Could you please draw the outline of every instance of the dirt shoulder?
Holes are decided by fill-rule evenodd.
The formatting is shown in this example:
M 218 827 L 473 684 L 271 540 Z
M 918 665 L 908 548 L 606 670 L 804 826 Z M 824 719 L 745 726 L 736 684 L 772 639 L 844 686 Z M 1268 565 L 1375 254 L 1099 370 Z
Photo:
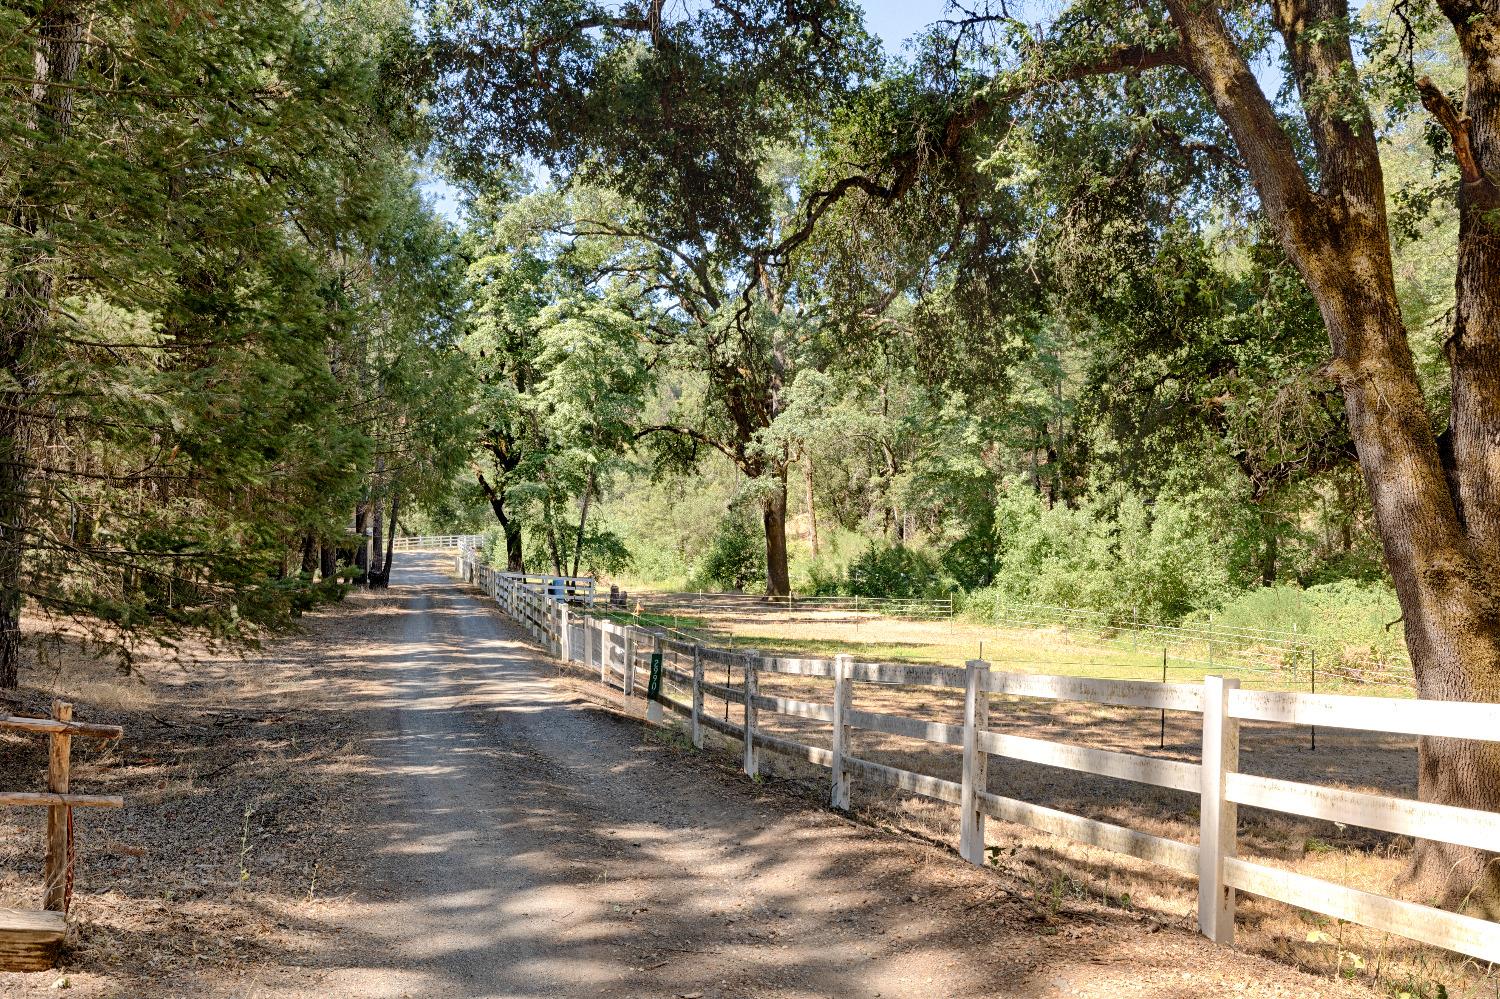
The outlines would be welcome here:
M 127 812 L 79 814 L 74 930 L 60 972 L 0 977 L 0 994 L 46 990 L 65 978 L 73 993 L 90 996 L 697 996 L 706 997 L 923 996 L 1370 996 L 1372 991 L 1202 941 L 1182 920 L 1056 888 L 1052 881 L 963 865 L 948 847 L 824 810 L 793 773 L 757 784 L 735 771 L 732 751 L 695 753 L 670 732 L 645 728 L 566 670 L 536 654 L 491 608 L 441 575 L 438 562 L 402 575 L 389 596 L 363 595 L 309 618 L 305 635 L 279 641 L 248 662 L 209 656 L 193 669 L 146 668 L 144 683 L 114 697 L 78 698 L 78 717 L 124 723 L 128 738 L 106 750 L 79 747 L 76 788 L 128 796 Z M 0 904 L 35 905 L 40 864 L 40 815 L 0 814 Z M 45 766 L 40 742 L 0 741 L 5 787 L 35 787 Z M 50 693 L 32 690 L 30 707 L 41 707 Z

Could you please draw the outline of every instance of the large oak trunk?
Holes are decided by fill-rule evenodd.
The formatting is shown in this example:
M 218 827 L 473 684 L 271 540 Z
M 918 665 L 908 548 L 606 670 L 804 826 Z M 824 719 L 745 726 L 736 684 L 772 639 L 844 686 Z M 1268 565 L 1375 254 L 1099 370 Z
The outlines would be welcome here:
M 1420 697 L 1440 700 L 1500 702 L 1500 611 L 1493 568 L 1481 559 L 1440 454 L 1396 304 L 1392 281 L 1382 288 L 1343 280 L 1315 290 L 1329 327 L 1348 420 L 1403 616 L 1404 630 Z M 1419 796 L 1425 801 L 1500 812 L 1500 746 L 1431 738 L 1419 742 Z M 1471 902 L 1489 914 L 1500 914 L 1500 869 L 1491 853 L 1419 840 L 1407 881 L 1413 893 L 1448 907 Z M 1367 260 L 1373 264 L 1389 257 L 1372 243 Z
M 1255 183 L 1263 210 L 1318 305 L 1330 339 L 1332 364 L 1400 607 L 1419 695 L 1440 699 L 1496 701 L 1500 676 L 1500 612 L 1491 526 L 1497 515 L 1496 415 L 1500 381 L 1475 368 L 1476 355 L 1450 351 L 1455 389 L 1449 445 L 1440 453 L 1395 294 L 1384 182 L 1374 126 L 1364 106 L 1326 98 L 1355 59 L 1349 34 L 1322 27 L 1348 18 L 1347 0 L 1282 0 L 1271 12 L 1286 47 L 1318 165 L 1316 190 L 1305 173 L 1297 152 L 1216 7 L 1166 0 L 1183 44 L 1181 57 L 1231 132 Z M 1418 751 L 1422 799 L 1465 807 L 1500 810 L 1500 755 L 1493 749 L 1426 738 Z M 1500 907 L 1500 870 L 1482 853 L 1421 841 L 1412 868 L 1412 881 L 1427 898 L 1450 905 L 1474 898 L 1492 913 Z M 1499 261 L 1460 247 L 1457 331 L 1467 344 L 1495 328 L 1494 308 L 1482 317 L 1472 308 L 1495 297 Z M 1465 176 L 1465 201 L 1490 184 L 1487 174 L 1465 163 L 1466 127 L 1429 83 L 1422 100 L 1454 135 L 1454 149 Z M 1441 0 L 1469 55 L 1471 96 L 1486 92 L 1474 86 L 1476 31 L 1489 46 L 1493 20 L 1460 0 Z M 1500 73 L 1495 59 L 1483 58 L 1480 77 Z M 1469 111 L 1490 119 L 1500 100 Z M 1477 425 L 1481 444 L 1463 445 Z M 1465 241 L 1475 238 L 1472 219 Z
M 786 535 L 787 491 L 786 472 L 782 469 L 776 480 L 776 487 L 771 494 L 762 501 L 763 521 L 765 535 L 767 568 L 767 594 L 775 596 L 784 596 L 790 594 L 790 589 Z

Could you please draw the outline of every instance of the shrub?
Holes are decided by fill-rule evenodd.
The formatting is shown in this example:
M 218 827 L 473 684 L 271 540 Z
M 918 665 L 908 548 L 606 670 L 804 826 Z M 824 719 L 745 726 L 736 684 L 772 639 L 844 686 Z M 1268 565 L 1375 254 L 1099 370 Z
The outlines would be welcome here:
M 764 582 L 765 576 L 765 561 L 764 538 L 742 515 L 732 514 L 720 523 L 708 550 L 699 561 L 694 579 L 698 587 L 712 589 L 720 588 L 740 591 L 752 584 Z
M 943 573 L 938 560 L 925 552 L 902 545 L 880 546 L 873 543 L 848 567 L 848 589 L 850 594 L 862 596 L 907 598 L 945 596 L 953 587 L 951 580 Z

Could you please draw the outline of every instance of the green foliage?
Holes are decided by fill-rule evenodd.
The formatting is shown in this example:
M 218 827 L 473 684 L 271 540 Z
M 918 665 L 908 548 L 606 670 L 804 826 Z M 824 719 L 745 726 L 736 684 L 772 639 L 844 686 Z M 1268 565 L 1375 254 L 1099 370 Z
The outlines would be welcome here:
M 943 574 L 939 561 L 928 553 L 902 545 L 879 546 L 873 543 L 851 563 L 847 570 L 847 590 L 852 595 L 879 597 L 920 598 L 947 596 L 954 586 Z
M 765 580 L 765 564 L 762 540 L 758 533 L 744 516 L 732 513 L 721 521 L 708 547 L 695 566 L 694 581 L 701 588 L 740 591 Z
M 1229 628 L 1266 629 L 1296 633 L 1318 648 L 1320 661 L 1331 665 L 1342 657 L 1379 662 L 1401 662 L 1406 654 L 1404 631 L 1395 594 L 1386 582 L 1339 581 L 1302 588 L 1286 585 L 1250 589 L 1217 609 L 1212 617 L 1212 624 Z
M 1194 610 L 1216 607 L 1231 591 L 1226 538 L 1197 503 L 1159 501 L 1150 509 L 1132 496 L 1096 500 L 1078 507 L 1046 506 L 1029 490 L 1012 488 L 1004 493 L 996 518 L 1001 551 L 994 595 L 1013 602 L 1079 607 L 1106 612 L 1121 620 L 1174 621 Z M 970 594 L 970 604 L 983 608 L 983 594 Z
M 1 231 L 0 383 L 8 412 L 26 411 L 29 428 L 0 427 L 0 454 L 24 479 L 0 485 L 1 516 L 20 527 L 0 540 L 0 564 L 21 547 L 20 580 L 5 578 L 1 623 L 9 624 L 21 591 L 44 616 L 93 623 L 101 639 L 168 638 L 189 627 L 238 638 L 251 626 L 275 626 L 341 588 L 296 571 L 303 539 L 340 538 L 355 505 L 415 498 L 442 486 L 466 436 L 466 373 L 452 363 L 452 317 L 458 310 L 453 234 L 422 204 L 410 155 L 424 137 L 410 100 L 392 70 L 412 49 L 411 11 L 401 2 L 354 0 L 327 8 L 289 2 L 83 3 L 0 10 L 0 161 L 0 198 L 8 223 Z M 65 80 L 71 60 L 40 55 L 75 16 L 82 21 L 76 74 Z

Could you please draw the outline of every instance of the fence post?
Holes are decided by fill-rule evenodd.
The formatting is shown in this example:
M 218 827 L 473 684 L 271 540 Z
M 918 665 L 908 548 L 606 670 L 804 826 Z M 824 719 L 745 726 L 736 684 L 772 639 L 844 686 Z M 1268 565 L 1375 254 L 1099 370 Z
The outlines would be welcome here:
M 68 832 L 70 805 L 53 805 L 48 807 L 46 848 L 44 864 L 44 910 L 64 911 L 66 903 L 69 836 Z M 48 790 L 53 793 L 65 794 L 69 791 L 71 736 L 66 734 L 54 734 L 49 737 Z M 55 720 L 68 721 L 72 720 L 73 704 L 59 699 L 52 701 L 52 715 Z
M 850 778 L 843 761 L 848 751 L 849 730 L 847 717 L 852 704 L 852 657 L 846 654 L 839 654 L 834 659 L 835 681 L 833 701 L 832 768 L 831 807 L 848 811 L 850 805 Z
M 633 695 L 634 689 L 634 672 L 635 644 L 634 630 L 633 626 L 625 625 L 624 633 L 623 692 L 627 699 Z
M 971 660 L 966 663 L 961 799 L 960 855 L 968 862 L 980 866 L 985 864 L 985 816 L 979 807 L 978 792 L 988 790 L 988 754 L 980 750 L 977 735 L 988 727 L 988 697 L 985 687 L 990 665 L 982 660 Z
M 701 718 L 703 703 L 703 667 L 701 655 L 701 646 L 693 645 L 692 673 L 691 741 L 695 749 L 702 749 L 703 745 Z
M 650 692 L 648 687 L 647 722 L 660 723 L 664 720 L 664 709 L 660 702 L 649 698 Z M 651 650 L 653 657 L 662 654 L 662 637 L 658 634 L 654 634 Z
M 583 655 L 583 663 L 586 668 L 592 668 L 594 664 L 594 620 L 586 611 L 581 620 L 584 646 Z
M 1227 945 L 1233 943 L 1234 929 L 1235 892 L 1224 881 L 1224 859 L 1236 855 L 1237 806 L 1225 798 L 1226 773 L 1238 769 L 1239 745 L 1238 721 L 1228 716 L 1229 692 L 1239 687 L 1239 679 L 1205 676 L 1203 693 L 1203 727 L 1201 760 L 1198 923 L 1201 932 L 1216 943 Z
M 563 662 L 572 662 L 571 618 L 570 609 L 566 603 L 562 603 L 559 610 L 561 622 L 560 640 Z
M 758 653 L 754 650 L 748 650 L 744 655 L 744 725 L 743 729 L 744 757 L 743 766 L 744 772 L 752 778 L 758 776 L 758 753 L 755 746 L 754 732 L 756 725 L 756 712 L 755 699 L 758 693 L 757 671 Z

